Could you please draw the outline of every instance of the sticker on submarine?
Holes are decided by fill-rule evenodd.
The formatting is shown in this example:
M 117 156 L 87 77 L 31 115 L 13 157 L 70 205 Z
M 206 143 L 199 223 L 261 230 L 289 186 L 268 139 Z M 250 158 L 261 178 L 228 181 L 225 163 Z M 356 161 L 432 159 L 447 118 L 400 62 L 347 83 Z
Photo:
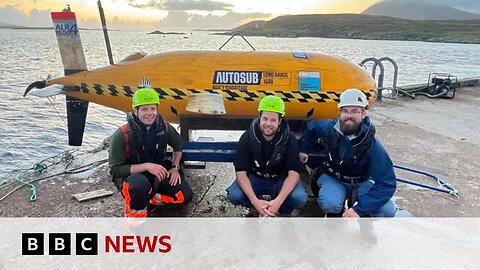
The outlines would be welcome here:
M 299 71 L 298 89 L 302 92 L 319 92 L 321 88 L 321 77 L 320 72 Z
M 221 71 L 215 71 L 213 79 L 213 89 L 232 90 L 247 90 L 247 85 L 290 85 L 291 79 L 291 72 L 265 71 Z

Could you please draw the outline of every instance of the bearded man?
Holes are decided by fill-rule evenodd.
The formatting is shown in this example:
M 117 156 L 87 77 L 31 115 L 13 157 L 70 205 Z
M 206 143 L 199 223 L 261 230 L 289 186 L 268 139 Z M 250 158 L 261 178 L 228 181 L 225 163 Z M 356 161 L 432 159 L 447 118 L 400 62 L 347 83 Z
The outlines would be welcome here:
M 367 115 L 368 101 L 364 93 L 357 89 L 348 89 L 341 94 L 339 103 L 340 115 L 336 120 L 317 120 L 309 122 L 300 140 L 300 160 L 305 164 L 308 160 L 308 154 L 319 145 L 325 150 L 326 160 L 321 167 L 322 175 L 317 179 L 317 184 L 320 189 L 318 195 L 318 203 L 327 216 L 338 217 L 394 217 L 396 212 L 396 204 L 392 198 L 396 190 L 396 177 L 394 173 L 393 164 L 388 154 L 378 139 L 375 138 L 375 127 Z M 348 206 L 346 211 L 344 205 L 348 198 Z

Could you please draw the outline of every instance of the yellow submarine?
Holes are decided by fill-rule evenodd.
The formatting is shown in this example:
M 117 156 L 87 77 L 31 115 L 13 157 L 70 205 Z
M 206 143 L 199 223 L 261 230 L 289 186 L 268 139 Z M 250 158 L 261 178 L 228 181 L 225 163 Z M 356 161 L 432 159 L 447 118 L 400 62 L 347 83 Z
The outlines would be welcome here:
M 146 82 L 157 91 L 160 97 L 159 113 L 169 122 L 187 125 L 189 119 L 192 126 L 196 129 L 231 129 L 244 128 L 244 124 L 235 124 L 237 120 L 250 120 L 258 115 L 257 108 L 259 100 L 266 95 L 277 95 L 286 102 L 286 118 L 290 121 L 304 122 L 312 119 L 333 118 L 338 115 L 337 105 L 341 93 L 346 89 L 355 88 L 362 90 L 369 98 L 370 104 L 374 102 L 376 95 L 376 86 L 372 77 L 362 67 L 344 59 L 325 54 L 310 52 L 197 50 L 191 50 L 164 52 L 150 55 L 134 54 L 119 62 L 108 66 L 91 70 L 87 70 L 74 13 L 66 10 L 62 12 L 51 12 L 64 67 L 66 76 L 31 83 L 23 95 L 30 93 L 42 97 L 60 94 L 67 95 L 67 113 L 70 136 L 81 131 L 82 137 L 88 101 L 126 112 L 131 110 L 131 99 L 134 92 L 142 87 L 141 82 Z M 200 96 L 206 96 L 199 103 L 214 97 L 223 103 L 221 109 L 205 110 L 188 108 L 191 101 Z M 77 138 L 70 141 L 70 145 L 78 145 L 82 142 Z M 82 126 L 80 130 L 73 131 L 77 126 Z

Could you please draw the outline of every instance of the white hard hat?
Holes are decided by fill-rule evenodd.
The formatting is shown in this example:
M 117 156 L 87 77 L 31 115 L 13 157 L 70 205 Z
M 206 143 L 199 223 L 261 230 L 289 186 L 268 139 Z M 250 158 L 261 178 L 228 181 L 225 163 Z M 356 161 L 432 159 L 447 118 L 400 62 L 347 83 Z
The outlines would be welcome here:
M 341 108 L 347 106 L 357 106 L 365 108 L 368 106 L 368 100 L 365 94 L 361 91 L 357 89 L 346 89 L 340 96 L 340 102 L 337 107 Z

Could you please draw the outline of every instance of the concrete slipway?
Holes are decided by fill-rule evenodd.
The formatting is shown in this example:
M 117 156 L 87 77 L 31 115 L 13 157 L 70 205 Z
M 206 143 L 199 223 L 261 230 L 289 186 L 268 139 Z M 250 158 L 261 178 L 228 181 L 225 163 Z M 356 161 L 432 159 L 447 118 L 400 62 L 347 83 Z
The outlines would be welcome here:
M 450 195 L 399 183 L 396 196 L 399 206 L 410 211 L 416 217 L 480 217 L 480 149 L 480 86 L 458 88 L 456 99 L 430 99 L 423 97 L 412 99 L 403 97 L 393 100 L 386 99 L 376 103 L 369 113 L 377 127 L 377 136 L 383 143 L 395 163 L 431 172 L 452 184 L 459 190 L 459 198 Z M 48 177 L 35 183 L 38 197 L 35 202 L 29 202 L 30 188 L 23 187 L 0 202 L 0 216 L 7 217 L 118 217 L 123 215 L 122 198 L 111 183 L 107 163 L 103 162 L 87 171 L 76 174 L 62 174 L 66 163 L 61 162 L 40 174 L 27 174 L 26 179 L 31 180 L 37 177 Z M 206 170 L 190 169 L 186 171 L 187 179 L 192 186 L 195 193 L 194 201 L 187 206 L 165 206 L 152 212 L 151 216 L 235 217 L 243 216 L 247 210 L 228 204 L 225 189 L 235 177 L 232 164 L 209 163 Z M 81 155 L 74 153 L 75 158 L 69 168 L 75 168 L 93 161 L 106 159 L 108 155 L 105 145 Z M 80 202 L 73 198 L 73 194 L 99 189 L 110 190 L 114 192 L 112 196 Z M 299 216 L 323 216 L 312 197 L 306 207 L 293 214 Z M 436 185 L 434 181 L 413 174 L 398 172 L 401 177 Z M 14 182 L 0 187 L 0 196 L 3 196 L 19 184 Z M 47 176 L 59 174 L 53 177 Z

